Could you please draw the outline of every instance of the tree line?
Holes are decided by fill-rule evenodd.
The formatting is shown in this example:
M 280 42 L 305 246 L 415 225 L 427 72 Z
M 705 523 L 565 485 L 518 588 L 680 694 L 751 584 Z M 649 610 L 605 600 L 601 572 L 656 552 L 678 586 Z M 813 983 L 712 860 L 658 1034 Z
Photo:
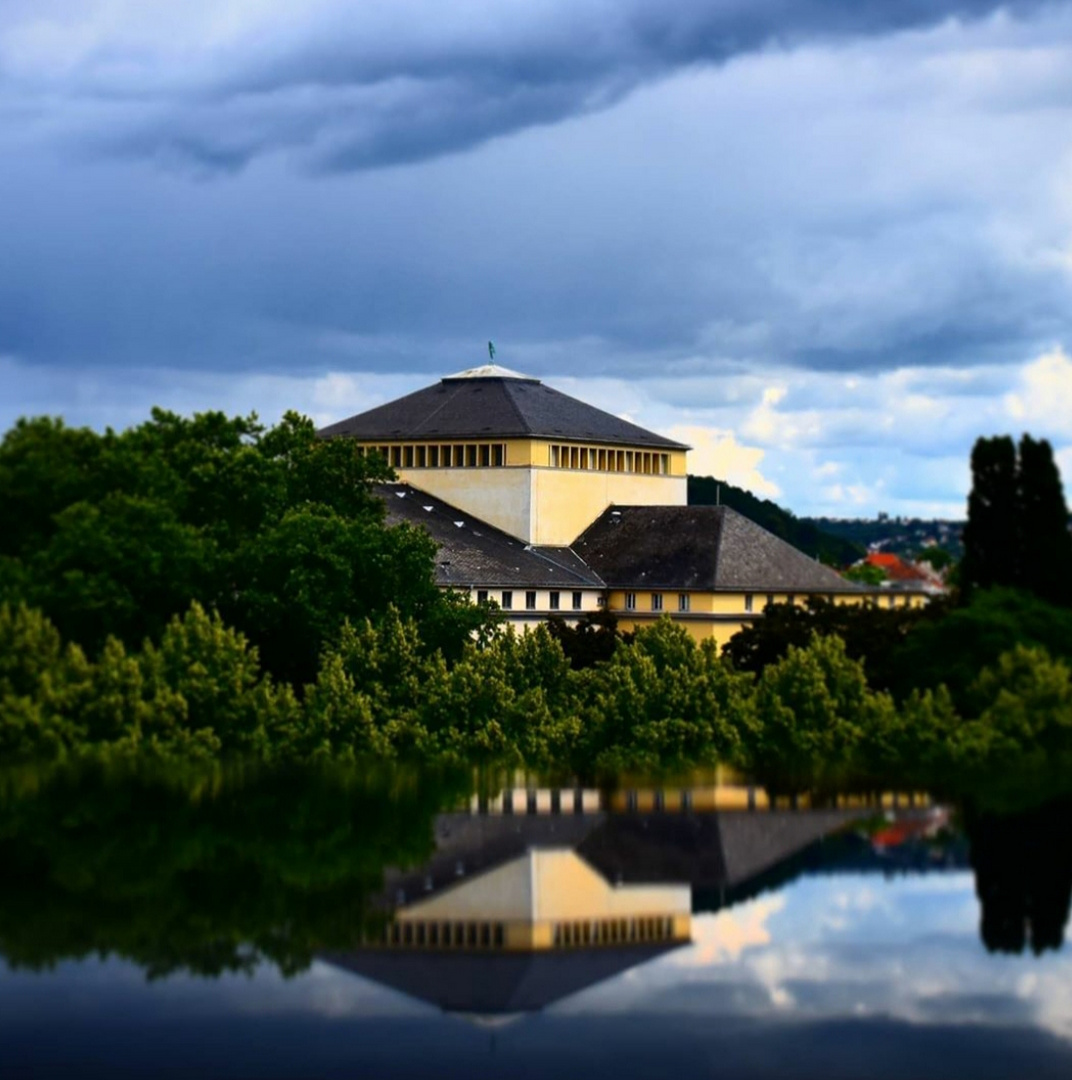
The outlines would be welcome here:
M 290 414 L 274 428 L 212 412 L 189 419 L 155 411 L 149 422 L 122 433 L 73 430 L 53 420 L 20 421 L 0 446 L 0 762 L 79 757 L 242 758 L 263 761 L 390 759 L 511 762 L 581 773 L 719 761 L 746 769 L 789 791 L 814 784 L 877 784 L 912 773 L 914 785 L 951 769 L 993 769 L 1008 761 L 1044 763 L 1065 759 L 1072 730 L 1072 615 L 1061 584 L 1072 569 L 1058 532 L 1067 517 L 1050 447 L 1025 438 L 1009 463 L 1010 439 L 978 443 L 961 598 L 917 612 L 811 604 L 774 606 L 720 652 L 713 642 L 696 643 L 669 619 L 626 640 L 613 625 L 556 625 L 519 636 L 501 628 L 491 607 L 475 606 L 435 587 L 433 542 L 418 528 L 389 528 L 369 483 L 392 475 L 383 462 L 358 457 L 349 440 L 319 441 L 309 420 Z M 1044 552 L 1051 557 L 1045 573 L 1034 571 Z
M 112 637 L 93 661 L 61 635 L 39 611 L 0 606 L 0 760 L 210 760 L 225 757 L 274 763 L 384 760 L 513 764 L 596 777 L 625 770 L 726 763 L 749 772 L 776 790 L 793 791 L 943 782 L 953 772 L 983 775 L 1011 766 L 1061 773 L 1072 759 L 1072 667 L 1040 647 L 1016 644 L 967 684 L 962 708 L 945 685 L 910 691 L 903 701 L 869 683 L 864 660 L 851 657 L 841 637 L 817 635 L 764 666 L 758 675 L 740 670 L 709 641 L 699 643 L 667 618 L 618 646 L 608 660 L 583 668 L 572 667 L 559 641 L 543 626 L 522 635 L 507 629 L 482 642 L 467 642 L 453 664 L 423 641 L 419 624 L 391 607 L 380 621 L 344 622 L 336 641 L 324 649 L 316 678 L 298 691 L 261 670 L 256 649 L 242 634 L 196 604 L 168 624 L 159 641 L 131 651 Z

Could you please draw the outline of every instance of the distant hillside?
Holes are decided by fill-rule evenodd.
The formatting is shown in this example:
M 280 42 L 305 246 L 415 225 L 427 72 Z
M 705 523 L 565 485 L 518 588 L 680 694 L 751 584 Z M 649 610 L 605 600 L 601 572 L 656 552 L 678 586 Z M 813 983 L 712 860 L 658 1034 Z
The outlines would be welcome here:
M 846 541 L 867 547 L 875 546 L 883 551 L 911 557 L 927 546 L 933 544 L 946 550 L 958 561 L 963 554 L 962 533 L 965 522 L 935 519 L 893 518 L 881 513 L 877 519 L 833 519 L 827 518 L 801 519 L 822 531 Z
M 748 491 L 712 477 L 700 477 L 689 475 L 688 480 L 688 502 L 693 505 L 714 505 L 718 502 L 732 508 L 786 541 L 803 552 L 830 565 L 844 566 L 859 560 L 866 552 L 864 546 L 854 540 L 830 534 L 808 520 L 796 518 L 793 514 L 767 499 L 760 499 Z

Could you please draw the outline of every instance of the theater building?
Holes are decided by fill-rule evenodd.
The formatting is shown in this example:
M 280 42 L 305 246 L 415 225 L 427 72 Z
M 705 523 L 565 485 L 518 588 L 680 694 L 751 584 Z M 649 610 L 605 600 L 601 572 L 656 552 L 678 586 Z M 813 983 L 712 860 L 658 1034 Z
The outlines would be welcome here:
M 556 616 L 570 618 L 608 610 L 626 631 L 666 615 L 686 626 L 696 639 L 713 638 L 722 643 L 761 614 L 767 603 L 819 596 L 838 602 L 875 602 L 877 592 L 852 583 L 728 507 L 687 506 L 687 446 L 644 429 L 527 377 L 496 365 L 485 365 L 442 379 L 438 383 L 322 429 L 320 436 L 353 438 L 362 453 L 382 455 L 395 469 L 399 482 L 381 486 L 389 524 L 418 524 L 427 529 L 438 546 L 436 573 L 439 585 L 468 593 L 473 601 L 496 601 L 510 620 L 522 626 Z M 923 593 L 904 592 L 896 602 L 915 605 L 926 601 Z

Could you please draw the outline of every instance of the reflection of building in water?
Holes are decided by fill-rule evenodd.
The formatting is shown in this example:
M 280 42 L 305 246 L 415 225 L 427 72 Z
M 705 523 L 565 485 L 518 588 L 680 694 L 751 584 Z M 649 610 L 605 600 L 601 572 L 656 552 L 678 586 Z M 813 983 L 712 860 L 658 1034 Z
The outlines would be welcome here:
M 363 950 L 326 956 L 328 961 L 451 1011 L 487 1014 L 536 1009 L 647 961 L 690 940 L 691 897 L 688 885 L 612 885 L 569 847 L 533 848 L 495 867 L 436 890 L 433 877 L 425 878 L 430 895 L 398 907 L 380 942 Z
M 657 957 L 689 940 L 692 911 L 713 909 L 732 901 L 828 834 L 860 816 L 857 810 L 769 810 L 762 813 L 647 813 L 585 812 L 582 798 L 580 813 L 447 813 L 435 819 L 435 854 L 418 870 L 389 872 L 381 902 L 393 914 L 382 940 L 352 952 L 324 957 L 334 964 L 451 1011 L 487 1014 L 537 1009 Z
M 434 948 L 485 947 L 528 950 L 688 940 L 691 900 L 689 885 L 611 885 L 570 848 L 546 849 L 534 848 L 502 865 L 399 910 L 386 938 L 391 945 Z

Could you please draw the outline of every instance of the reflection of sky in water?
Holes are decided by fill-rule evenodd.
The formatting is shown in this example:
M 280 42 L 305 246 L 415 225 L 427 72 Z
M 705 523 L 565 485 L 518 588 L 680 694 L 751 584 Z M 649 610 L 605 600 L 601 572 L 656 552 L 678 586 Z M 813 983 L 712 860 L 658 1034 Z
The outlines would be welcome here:
M 893 878 L 852 874 L 803 878 L 781 890 L 715 914 L 700 914 L 693 917 L 693 944 L 556 1006 L 569 1011 L 623 1010 L 714 1013 L 818 1019 L 859 1016 L 885 1016 L 916 1023 L 1011 1023 L 1037 1025 L 1067 1038 L 1072 1037 L 1072 953 L 1066 944 L 1057 954 L 1011 956 L 987 954 L 978 936 L 979 908 L 970 871 L 950 874 Z
M 923 1059 L 936 1069 L 949 1053 L 959 1066 L 942 1075 L 1007 1075 L 1010 1064 L 1030 1061 L 1034 1075 L 1063 1075 L 1072 1031 L 1072 949 L 1036 956 L 990 956 L 978 936 L 979 911 L 971 873 L 892 878 L 855 874 L 808 877 L 719 913 L 694 915 L 692 943 L 493 1032 L 321 962 L 289 981 L 265 966 L 251 976 L 229 975 L 214 981 L 179 975 L 149 984 L 136 966 L 116 961 L 65 962 L 46 975 L 0 970 L 0 1050 L 7 1044 L 15 1059 L 37 1047 L 20 1029 L 62 1030 L 86 1059 L 113 1062 L 116 1045 L 135 1063 L 158 1044 L 191 1069 L 203 1065 L 195 1049 L 221 1040 L 241 1049 L 257 1043 L 256 1072 L 275 1075 L 377 1061 L 380 1072 L 413 1076 L 434 1059 L 440 1075 L 462 1075 L 495 1052 L 506 1063 L 540 1069 L 598 1068 L 613 1058 L 616 1075 L 650 1075 L 657 1061 L 667 1069 L 714 1056 L 743 1075 L 781 1075 L 789 1055 L 809 1073 L 846 1077 L 865 1066 L 871 1075 L 905 1075 Z M 214 1065 L 250 1068 L 216 1054 Z

